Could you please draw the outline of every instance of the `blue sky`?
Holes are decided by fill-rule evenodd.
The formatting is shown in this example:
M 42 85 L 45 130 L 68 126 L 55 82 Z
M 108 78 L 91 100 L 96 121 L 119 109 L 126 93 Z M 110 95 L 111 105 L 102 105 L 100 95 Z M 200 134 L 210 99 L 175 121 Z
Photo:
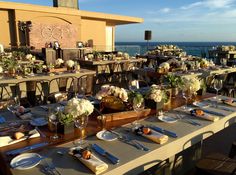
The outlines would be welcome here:
M 79 5 L 81 10 L 95 11 L 100 12 L 117 14 L 140 17 L 144 19 L 145 23 L 119 26 L 116 29 L 116 41 L 144 41 L 144 30 L 152 30 L 153 35 L 152 40 L 153 42 L 160 41 L 236 41 L 236 0 L 79 0 Z M 19 2 L 52 6 L 52 0 L 8 0 L 14 2 Z M 8 1 L 6 0 L 0 0 L 3 1 Z

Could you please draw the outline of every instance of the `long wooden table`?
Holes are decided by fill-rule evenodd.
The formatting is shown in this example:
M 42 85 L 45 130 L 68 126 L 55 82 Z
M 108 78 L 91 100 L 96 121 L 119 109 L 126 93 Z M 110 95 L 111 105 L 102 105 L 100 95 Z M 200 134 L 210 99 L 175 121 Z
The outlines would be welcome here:
M 99 157 L 109 165 L 109 169 L 104 174 L 108 175 L 123 174 L 131 175 L 140 173 L 158 163 L 169 158 L 198 143 L 204 139 L 218 132 L 228 126 L 230 123 L 235 122 L 236 108 L 226 106 L 229 108 L 235 110 L 235 112 L 224 111 L 219 109 L 209 108 L 210 109 L 219 112 L 224 113 L 226 117 L 220 117 L 220 120 L 215 122 L 208 121 L 192 117 L 189 113 L 182 112 L 182 108 L 177 108 L 184 104 L 184 100 L 179 98 L 175 98 L 167 109 L 173 109 L 168 112 L 168 115 L 174 116 L 178 113 L 183 115 L 201 124 L 201 126 L 194 126 L 181 120 L 173 124 L 164 123 L 157 120 L 156 116 L 152 116 L 142 121 L 143 124 L 152 124 L 174 132 L 178 135 L 178 138 L 169 138 L 168 142 L 162 145 L 157 144 L 146 139 L 135 135 L 131 133 L 127 133 L 124 128 L 129 128 L 131 125 L 127 125 L 117 128 L 116 131 L 127 134 L 132 138 L 134 138 L 150 149 L 151 150 L 147 152 L 139 150 L 118 140 L 117 141 L 109 142 L 102 141 L 93 136 L 87 138 L 88 143 L 96 143 L 104 148 L 109 152 L 120 158 L 120 163 L 117 165 L 113 165 L 106 159 L 100 156 Z M 49 146 L 36 152 L 44 156 L 48 156 L 47 161 L 52 161 L 53 163 L 61 174 L 68 174 L 72 175 L 81 174 L 94 174 L 77 160 L 67 154 L 62 156 L 57 154 L 57 150 L 64 150 L 68 151 L 68 148 L 75 146 L 69 141 L 79 135 L 74 134 L 66 136 L 57 142 L 51 142 Z M 38 175 L 42 174 L 40 165 L 34 168 L 26 171 L 14 170 L 9 168 L 9 158 L 3 153 L 9 150 L 44 141 L 49 141 L 49 138 L 38 138 L 36 139 L 32 139 L 28 141 L 24 141 L 18 144 L 0 148 L 0 161 L 6 165 L 0 167 L 6 175 L 32 175 L 30 174 Z M 91 129 L 90 131 L 95 133 L 98 130 L 96 121 L 92 118 L 90 124 Z M 199 100 L 211 97 L 214 95 L 208 94 L 203 97 L 199 97 Z M 2 112 L 0 114 L 3 116 L 10 115 Z M 117 126 L 122 123 L 122 121 L 115 124 Z M 45 131 L 46 135 L 51 135 Z M 115 126 L 112 122 L 110 125 Z M 39 109 L 33 108 L 37 111 Z
M 76 77 L 78 78 L 84 75 L 95 74 L 95 71 L 86 69 L 80 69 L 80 71 L 78 72 L 73 73 L 67 72 L 55 73 L 51 75 L 47 74 L 34 74 L 34 76 L 30 76 L 19 78 L 12 78 L 4 77 L 0 79 L 0 84 L 15 84 L 24 81 L 36 81 L 47 80 L 49 81 L 55 78 L 64 77 Z

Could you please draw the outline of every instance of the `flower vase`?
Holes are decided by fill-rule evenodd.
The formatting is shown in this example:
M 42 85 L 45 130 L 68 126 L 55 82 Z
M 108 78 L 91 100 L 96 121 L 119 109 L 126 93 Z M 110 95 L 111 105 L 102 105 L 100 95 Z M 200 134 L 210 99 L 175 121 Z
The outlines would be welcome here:
M 164 105 L 164 100 L 159 101 L 161 102 L 156 102 L 156 112 L 157 112 L 163 109 Z
M 74 122 L 72 122 L 68 124 L 61 124 L 61 122 L 58 126 L 58 133 L 65 134 L 73 133 L 74 131 Z

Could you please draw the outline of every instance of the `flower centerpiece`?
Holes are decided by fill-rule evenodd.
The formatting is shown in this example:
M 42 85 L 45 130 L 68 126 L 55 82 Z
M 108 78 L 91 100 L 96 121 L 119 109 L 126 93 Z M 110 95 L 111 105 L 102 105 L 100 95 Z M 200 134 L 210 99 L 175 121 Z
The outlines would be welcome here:
M 170 64 L 168 62 L 164 62 L 160 64 L 158 70 L 159 73 L 167 73 L 168 72 L 170 68 Z
M 201 87 L 201 83 L 199 79 L 195 77 L 193 78 L 192 76 L 191 78 L 183 77 L 183 84 L 181 88 L 182 88 L 182 91 L 185 91 L 185 95 L 186 93 L 189 98 L 193 96 L 193 95 L 196 96 L 198 89 L 199 91 Z
M 202 59 L 200 62 L 200 67 L 203 68 L 207 68 L 209 65 L 209 61 L 205 59 Z
M 73 60 L 69 60 L 66 62 L 67 68 L 68 71 L 73 71 L 74 70 L 75 62 Z
M 147 102 L 146 103 L 147 107 L 151 108 L 152 109 L 158 109 L 156 110 L 163 108 L 164 103 L 163 99 L 164 95 L 163 91 L 160 86 L 156 85 L 152 85 L 148 91 L 147 92 L 145 97 Z
M 88 117 L 93 112 L 94 108 L 94 107 L 89 100 L 84 99 L 72 98 L 72 99 L 68 101 L 67 105 L 65 106 L 64 110 L 59 111 L 58 114 L 59 121 L 60 123 L 63 127 L 62 131 L 65 133 L 71 132 L 71 131 L 74 127 L 73 120 L 74 121 L 82 117 Z M 68 128 L 70 129 L 65 129 Z M 73 127 L 71 127 L 72 125 Z
M 167 74 L 165 77 L 165 78 L 167 82 L 168 87 L 171 88 L 172 94 L 173 98 L 174 97 L 178 94 L 179 90 L 178 89 L 183 83 L 183 82 L 180 76 L 177 76 L 173 74 Z
M 55 62 L 55 68 L 62 68 L 64 65 L 64 60 L 60 58 L 58 58 Z
M 114 86 L 107 85 L 103 85 L 101 88 L 101 90 L 96 94 L 96 98 L 99 100 L 101 100 L 101 106 L 103 109 L 105 108 L 117 111 L 121 111 L 125 110 L 127 106 L 126 105 L 128 101 L 128 92 L 126 89 Z

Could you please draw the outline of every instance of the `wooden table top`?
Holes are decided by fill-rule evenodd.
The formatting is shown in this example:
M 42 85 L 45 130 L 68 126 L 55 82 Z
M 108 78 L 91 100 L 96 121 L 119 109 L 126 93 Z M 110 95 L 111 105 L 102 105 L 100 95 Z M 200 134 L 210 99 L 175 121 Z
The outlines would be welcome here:
M 18 83 L 24 81 L 34 81 L 47 80 L 49 81 L 55 78 L 62 77 L 76 77 L 78 78 L 84 75 L 93 74 L 97 73 L 96 72 L 92 70 L 85 69 L 81 69 L 79 72 L 73 73 L 67 72 L 63 72 L 58 74 L 54 74 L 50 76 L 51 75 L 39 74 L 34 74 L 34 76 L 23 77 L 19 79 L 15 78 L 12 78 L 4 77 L 0 79 L 0 84 L 13 84 Z
M 179 121 L 174 124 L 168 124 L 156 120 L 154 116 L 142 121 L 145 124 L 154 124 L 174 132 L 178 135 L 178 139 L 169 138 L 169 140 L 165 145 L 160 145 L 149 141 L 144 138 L 138 137 L 132 134 L 130 135 L 151 149 L 149 152 L 143 152 L 118 141 L 112 142 L 106 142 L 97 140 L 95 136 L 89 137 L 86 139 L 90 143 L 96 143 L 120 158 L 121 161 L 119 165 L 113 165 L 108 161 L 104 161 L 109 165 L 109 169 L 103 174 L 136 174 L 141 170 L 132 170 L 139 166 L 141 166 L 150 162 L 158 160 L 164 160 L 173 155 L 190 146 L 192 146 L 187 144 L 190 140 L 193 145 L 199 141 L 199 139 L 191 140 L 200 134 L 209 133 L 204 138 L 208 137 L 210 133 L 215 133 L 226 127 L 228 121 L 235 116 L 236 112 L 225 112 L 225 117 L 220 118 L 220 120 L 216 122 L 211 122 L 199 119 L 194 119 L 188 114 L 183 113 L 178 107 L 184 105 L 184 100 L 179 97 L 172 100 L 172 103 L 164 110 L 170 110 L 168 113 L 172 115 L 178 111 L 182 114 L 192 118 L 193 120 L 197 120 L 202 125 L 198 127 Z M 41 173 L 38 167 L 27 171 L 12 170 L 9 167 L 8 163 L 11 158 L 6 156 L 3 152 L 10 150 L 45 141 L 50 142 L 46 149 L 35 150 L 42 155 L 46 155 L 50 153 L 51 158 L 54 162 L 58 169 L 62 174 L 69 174 L 73 175 L 79 172 L 82 174 L 92 174 L 89 170 L 74 159 L 68 155 L 63 157 L 68 163 L 64 162 L 64 164 L 72 167 L 65 167 L 60 163 L 63 159 L 58 157 L 58 155 L 54 151 L 62 148 L 65 149 L 74 146 L 71 141 L 78 137 L 78 130 L 74 133 L 64 136 L 56 142 L 52 142 L 49 138 L 37 138 L 24 141 L 14 145 L 0 148 L 0 163 L 3 163 L 7 166 L 1 166 L 2 170 L 8 175 L 12 174 L 17 175 L 28 175 L 32 174 L 37 175 Z M 98 131 L 99 131 L 98 124 L 96 120 L 96 117 L 92 116 L 88 126 L 88 135 L 92 135 Z M 124 121 L 121 120 L 113 123 L 108 123 L 108 126 L 117 127 L 119 132 L 125 132 L 122 128 L 127 126 L 118 127 L 132 120 L 126 120 Z M 202 99 L 213 97 L 215 94 L 207 94 L 204 96 L 198 96 L 196 100 L 204 100 Z M 40 114 L 45 115 L 45 111 L 36 107 L 31 111 Z M 9 116 L 12 121 L 15 117 L 6 111 L 0 113 L 3 116 Z M 49 137 L 52 133 L 47 130 L 47 128 L 39 128 Z M 233 109 L 235 107 L 229 107 Z

